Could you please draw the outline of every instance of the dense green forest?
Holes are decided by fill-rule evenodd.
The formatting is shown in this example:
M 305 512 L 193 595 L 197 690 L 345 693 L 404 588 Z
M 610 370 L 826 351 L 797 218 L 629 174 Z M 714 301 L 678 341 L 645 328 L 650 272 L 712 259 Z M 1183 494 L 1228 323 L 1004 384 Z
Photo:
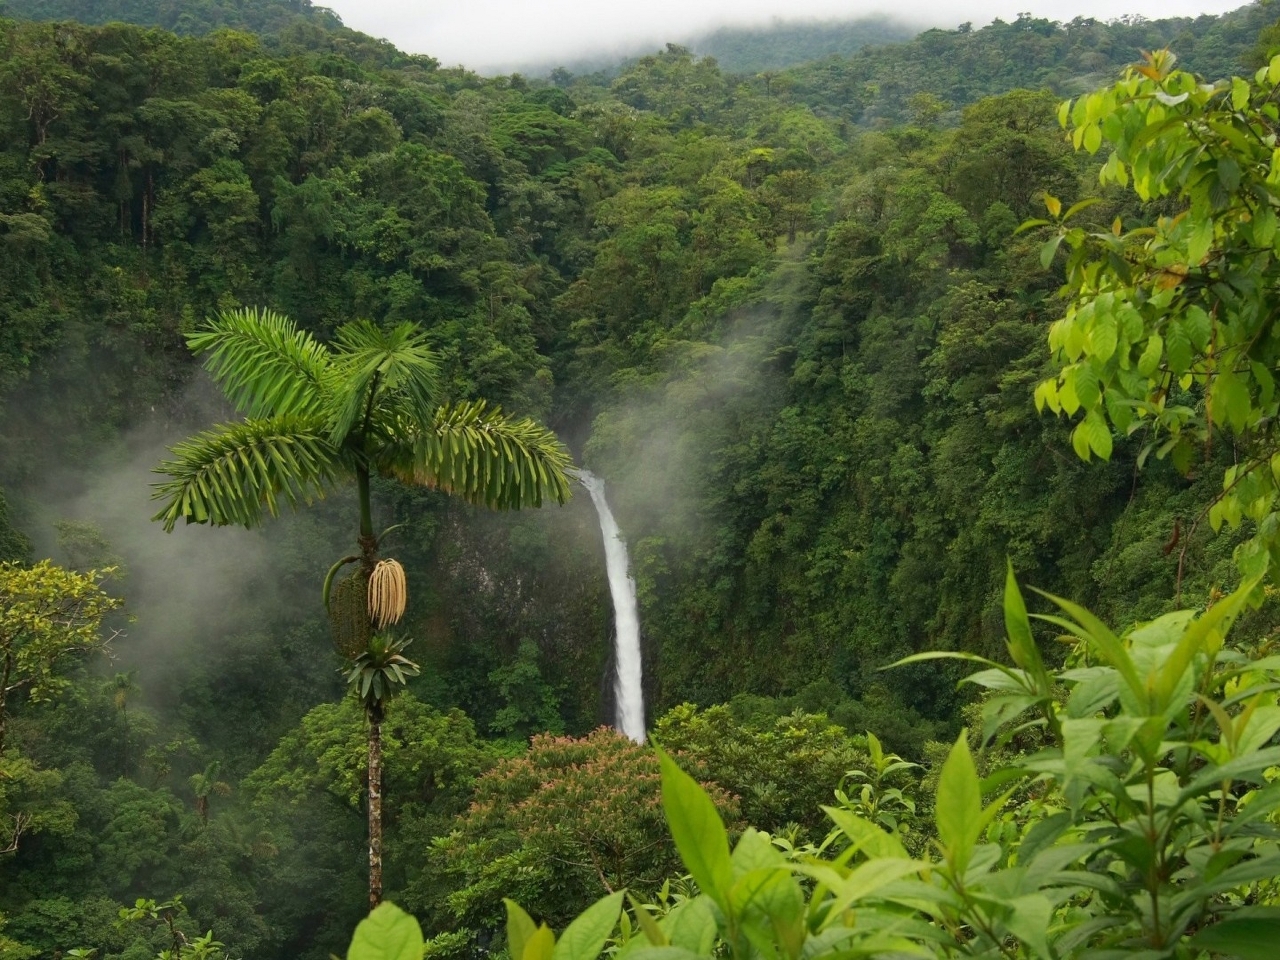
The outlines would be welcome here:
M 151 957 L 211 930 L 233 958 L 319 958 L 342 952 L 365 907 L 366 718 L 333 649 L 320 586 L 332 562 L 350 550 L 358 493 L 343 487 L 312 507 L 246 530 L 153 524 L 149 484 L 168 446 L 236 412 L 187 346 L 208 319 L 248 307 L 278 310 L 318 343 L 355 354 L 354 338 L 417 323 L 435 360 L 432 396 L 456 409 L 481 400 L 553 428 L 577 460 L 604 478 L 629 547 L 640 600 L 650 730 L 697 780 L 735 835 L 750 823 L 795 848 L 824 841 L 823 804 L 840 794 L 892 823 L 914 855 L 927 847 L 920 817 L 960 728 L 981 723 L 961 664 L 935 661 L 884 671 L 900 657 L 938 650 L 1003 657 L 1007 560 L 1023 582 L 1086 605 L 1117 626 L 1216 600 L 1240 582 L 1232 551 L 1251 534 L 1199 522 L 1241 447 L 1206 440 L 1185 456 L 1147 458 L 1140 433 L 1107 441 L 1105 462 L 1083 462 L 1075 423 L 1038 412 L 1032 395 L 1058 368 L 1047 339 L 1084 267 L 1019 224 L 1088 197 L 1097 202 L 1079 216 L 1109 237 L 1176 210 L 1167 196 L 1149 206 L 1062 133 L 1059 100 L 1110 82 L 1145 50 L 1173 47 L 1182 67 L 1214 80 L 1263 66 L 1274 14 L 1258 4 L 1215 19 L 1057 23 L 1033 18 L 940 32 L 807 63 L 760 63 L 748 43 L 721 64 L 675 44 L 606 75 L 483 78 L 348 30 L 310 3 L 9 3 L 0 31 L 0 552 L 0 592 L 0 957 Z M 419 668 L 383 719 L 386 895 L 419 918 L 437 956 L 473 957 L 504 948 L 502 896 L 561 926 L 608 889 L 677 903 L 682 850 L 664 839 L 657 754 L 610 733 L 612 616 L 597 518 L 585 495 L 514 514 L 482 511 L 440 490 L 373 476 L 371 521 L 406 572 L 410 598 L 400 629 Z M 923 765 L 923 782 L 898 789 L 886 751 Z M 1115 427 L 1127 399 L 1094 389 Z M 1245 624 L 1265 635 L 1267 607 Z
M 72 20 L 87 24 L 102 24 L 120 22 L 159 27 L 185 35 L 202 35 L 218 29 L 234 29 L 265 33 L 277 33 L 300 19 L 329 27 L 340 27 L 340 19 L 322 6 L 317 7 L 308 0 L 6 0 L 0 8 L 12 17 L 46 21 Z

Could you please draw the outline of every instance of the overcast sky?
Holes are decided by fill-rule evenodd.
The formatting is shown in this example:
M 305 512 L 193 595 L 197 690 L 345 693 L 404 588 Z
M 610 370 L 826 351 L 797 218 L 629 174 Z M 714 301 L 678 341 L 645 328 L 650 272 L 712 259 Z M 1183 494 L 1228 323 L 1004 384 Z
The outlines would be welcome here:
M 349 27 L 390 40 L 405 51 L 433 55 L 448 67 L 461 64 L 484 73 L 513 65 L 565 60 L 613 50 L 631 51 L 681 39 L 721 24 L 762 23 L 774 18 L 849 18 L 886 11 L 917 24 L 952 28 L 967 20 L 980 27 L 997 17 L 1012 21 L 1021 10 L 1062 21 L 1085 15 L 1107 20 L 1131 12 L 1152 18 L 1223 12 L 1243 5 L 1242 0 L 963 0 L 951 3 L 932 0 L 672 0 L 316 0 L 335 10 Z

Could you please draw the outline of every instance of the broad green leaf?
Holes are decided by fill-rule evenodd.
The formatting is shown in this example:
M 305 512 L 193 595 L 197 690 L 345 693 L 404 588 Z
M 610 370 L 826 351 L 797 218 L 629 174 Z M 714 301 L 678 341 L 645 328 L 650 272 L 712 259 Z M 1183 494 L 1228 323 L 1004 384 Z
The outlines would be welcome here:
M 860 817 L 846 809 L 823 806 L 822 809 L 849 840 L 854 849 L 863 852 L 870 858 L 889 858 L 906 859 L 908 855 L 900 840 L 880 826 Z
M 706 960 L 705 955 L 701 955 L 681 947 L 671 945 L 669 946 L 653 946 L 643 947 L 627 953 L 627 960 Z
M 1214 239 L 1214 225 L 1212 220 L 1205 219 L 1198 222 L 1192 230 L 1187 243 L 1187 259 L 1191 265 L 1197 265 L 1204 259 Z
M 834 920 L 837 915 L 896 880 L 900 878 L 919 871 L 923 865 L 919 862 L 907 859 L 873 859 L 859 865 L 837 885 L 828 884 L 833 895 L 829 918 Z
M 1032 634 L 1024 599 L 1018 586 L 1011 560 L 1007 560 L 1003 607 L 1004 618 L 1010 654 L 1015 663 L 1038 681 L 1044 677 L 1044 668 L 1040 653 Z
M 1192 361 L 1192 346 L 1186 330 L 1179 324 L 1171 321 L 1165 328 L 1165 346 L 1170 368 L 1175 373 L 1182 373 L 1190 368 Z
M 1238 110 L 1242 110 L 1248 103 L 1250 98 L 1249 89 L 1249 84 L 1244 80 L 1238 77 L 1233 77 L 1231 81 L 1231 100 L 1233 109 Z
M 1098 361 L 1107 361 L 1114 355 L 1118 341 L 1118 320 L 1115 314 L 1110 312 L 1100 312 L 1095 315 L 1095 323 L 1089 335 L 1090 351 Z
M 1072 445 L 1075 452 L 1079 458 L 1087 462 L 1091 459 L 1091 446 L 1089 440 L 1089 436 L 1085 426 L 1085 421 L 1081 421 L 1073 430 L 1071 435 Z
M 1163 357 L 1164 349 L 1164 340 L 1159 334 L 1153 334 L 1148 338 L 1146 346 L 1138 361 L 1138 370 L 1143 376 L 1150 377 L 1155 374 Z
M 1119 639 L 1104 623 L 1088 610 L 1073 602 L 1043 591 L 1035 590 L 1074 618 L 1074 622 L 1051 616 L 1038 615 L 1034 618 L 1064 627 L 1070 632 L 1097 647 L 1099 651 L 1120 673 L 1125 682 L 1135 694 L 1141 695 L 1145 694 L 1145 686 L 1138 674 L 1128 653 Z
M 1091 154 L 1095 154 L 1101 146 L 1102 140 L 1101 130 L 1097 124 L 1092 124 L 1084 129 L 1082 142 L 1085 149 Z
M 631 898 L 632 907 L 637 922 L 649 943 L 655 946 L 666 946 L 669 942 L 666 934 L 658 923 L 652 916 L 647 906 Z
M 1042 266 L 1047 269 L 1052 261 L 1056 253 L 1064 238 L 1064 235 L 1059 234 L 1052 237 L 1041 246 L 1040 261 Z
M 939 838 L 957 873 L 963 873 L 977 839 L 977 830 L 983 814 L 979 779 L 968 747 L 966 733 L 962 731 L 943 766 L 937 791 L 935 818 Z
M 679 903 L 663 921 L 662 926 L 672 945 L 703 955 L 710 954 L 715 944 L 718 928 L 714 913 L 707 897 L 698 897 Z
M 736 882 L 730 892 L 733 914 L 740 919 L 756 912 L 763 914 L 769 921 L 775 937 L 789 957 L 797 957 L 805 936 L 803 920 L 805 909 L 803 892 L 786 868 L 771 868 L 751 872 Z
M 1275 960 L 1280 949 L 1280 910 L 1271 907 L 1265 914 L 1260 912 L 1250 916 L 1228 919 L 1200 930 L 1192 939 L 1191 944 L 1195 948 L 1246 960 Z
M 1007 930 L 1025 944 L 1032 948 L 1032 956 L 1047 958 L 1054 956 L 1047 941 L 1054 910 L 1053 904 L 1041 894 L 1036 893 L 1022 896 L 1008 902 L 1009 911 L 1004 917 L 1004 924 Z
M 576 918 L 564 931 L 554 947 L 552 960 L 596 960 L 616 926 L 621 909 L 624 893 L 617 892 L 598 901 Z
M 521 960 L 552 960 L 556 943 L 555 937 L 550 928 L 543 923 L 525 943 Z
M 662 770 L 662 798 L 664 811 L 676 846 L 686 867 L 701 889 L 725 908 L 732 877 L 732 870 L 727 832 L 719 814 L 706 792 L 661 749 L 657 748 Z
M 779 850 L 774 847 L 768 835 L 749 827 L 739 839 L 730 856 L 735 878 L 756 869 L 780 867 L 784 865 L 785 859 Z
M 1208 644 L 1215 636 L 1220 647 L 1222 637 L 1230 628 L 1233 621 L 1245 608 L 1258 585 L 1258 580 L 1254 579 L 1247 582 L 1227 597 L 1219 601 L 1203 615 L 1189 624 L 1159 671 L 1155 686 L 1158 702 L 1155 706 L 1157 710 L 1163 710 L 1172 705 L 1170 699 L 1196 654 L 1202 652 L 1209 653 Z
M 1213 417 L 1218 422 L 1227 424 L 1237 433 L 1242 431 L 1248 422 L 1251 411 L 1251 403 L 1248 389 L 1241 379 L 1228 369 L 1220 369 L 1214 378 L 1210 393 Z
M 1180 319 L 1179 324 L 1185 331 L 1194 349 L 1198 351 L 1204 351 L 1208 345 L 1212 332 L 1212 322 L 1207 312 L 1198 305 L 1191 305 Z
M 347 960 L 422 960 L 424 942 L 419 924 L 416 919 L 390 902 L 384 902 L 372 911 L 356 928 L 347 955 Z
M 1113 441 L 1110 428 L 1101 413 L 1096 409 L 1090 411 L 1081 425 L 1086 434 L 1088 444 L 1091 450 L 1104 460 L 1109 460 L 1113 449 Z
M 512 900 L 503 898 L 507 914 L 507 928 L 508 950 L 513 960 L 523 960 L 525 946 L 537 930 L 537 926 L 529 915 L 517 904 Z

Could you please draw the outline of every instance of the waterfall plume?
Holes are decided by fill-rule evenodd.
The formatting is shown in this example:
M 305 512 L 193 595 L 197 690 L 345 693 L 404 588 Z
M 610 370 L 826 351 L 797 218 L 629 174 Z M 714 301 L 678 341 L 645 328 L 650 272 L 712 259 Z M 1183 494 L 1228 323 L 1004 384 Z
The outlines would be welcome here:
M 635 581 L 630 574 L 627 548 L 606 499 L 603 480 L 581 469 L 576 476 L 589 493 L 598 515 L 605 548 L 607 575 L 615 613 L 615 655 L 616 671 L 614 683 L 616 705 L 615 728 L 637 743 L 645 742 L 646 734 L 642 682 L 642 668 L 639 623 Z

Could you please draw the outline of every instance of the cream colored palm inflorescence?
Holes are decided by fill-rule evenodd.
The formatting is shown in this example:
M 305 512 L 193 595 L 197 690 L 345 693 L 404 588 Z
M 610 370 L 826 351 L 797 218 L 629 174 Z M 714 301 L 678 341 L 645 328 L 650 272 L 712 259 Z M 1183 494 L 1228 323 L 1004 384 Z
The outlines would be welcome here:
M 407 583 L 403 567 L 395 559 L 383 559 L 376 564 L 369 579 L 368 592 L 368 611 L 370 620 L 379 628 L 383 628 L 400 620 L 405 610 L 407 601 Z

